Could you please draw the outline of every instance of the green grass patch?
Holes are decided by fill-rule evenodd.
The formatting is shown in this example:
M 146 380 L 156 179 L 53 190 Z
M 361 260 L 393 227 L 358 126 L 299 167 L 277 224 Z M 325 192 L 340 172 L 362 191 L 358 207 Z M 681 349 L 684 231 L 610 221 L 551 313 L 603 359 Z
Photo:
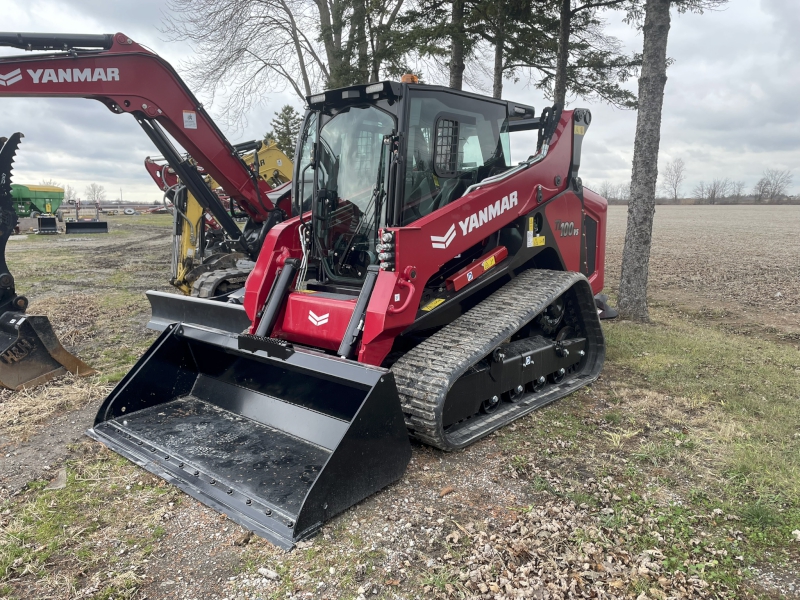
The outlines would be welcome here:
M 655 312 L 655 324 L 641 326 L 628 322 L 610 323 L 605 328 L 608 345 L 608 363 L 632 376 L 636 385 L 686 399 L 699 410 L 708 410 L 712 421 L 702 435 L 710 436 L 721 451 L 718 456 L 723 471 L 729 479 L 742 481 L 758 496 L 780 495 L 795 502 L 800 498 L 800 352 L 785 345 L 764 340 L 727 335 L 720 331 L 682 320 L 673 319 L 671 313 Z M 673 451 L 664 444 L 645 447 L 639 454 L 642 459 L 657 463 L 667 458 Z
M 162 496 L 170 490 L 166 486 L 149 483 L 155 481 L 123 458 L 102 449 L 94 460 L 69 462 L 66 468 L 66 485 L 60 489 L 47 489 L 47 481 L 31 482 L 25 494 L 0 505 L 0 513 L 8 512 L 7 523 L 0 530 L 0 586 L 14 590 L 11 580 L 31 578 L 39 582 L 52 575 L 55 564 L 59 573 L 90 573 L 102 569 L 104 582 L 96 597 L 127 598 L 137 585 L 136 580 L 123 574 L 129 571 L 131 563 L 147 554 L 144 549 L 154 540 L 164 535 L 165 531 L 158 523 L 157 512 L 166 501 Z M 110 570 L 118 573 L 120 577 L 108 577 Z M 115 544 L 108 544 L 109 539 L 119 541 Z

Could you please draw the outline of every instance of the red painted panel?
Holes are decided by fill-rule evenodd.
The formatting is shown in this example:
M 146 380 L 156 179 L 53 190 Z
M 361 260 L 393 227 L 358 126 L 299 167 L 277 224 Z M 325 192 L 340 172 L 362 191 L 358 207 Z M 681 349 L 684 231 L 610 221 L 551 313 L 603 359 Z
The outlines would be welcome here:
M 255 333 L 259 322 L 257 315 L 264 305 L 275 278 L 278 269 L 282 267 L 285 257 L 301 258 L 299 231 L 300 221 L 299 216 L 275 225 L 268 233 L 256 262 L 256 266 L 248 277 L 245 286 L 244 306 L 247 314 L 253 322 L 250 333 Z
M 324 294 L 295 292 L 289 294 L 282 320 L 277 323 L 272 336 L 306 345 L 337 351 L 344 336 L 356 303 L 355 297 L 351 300 L 343 300 L 331 298 Z
M 117 113 L 142 113 L 158 122 L 245 210 L 259 222 L 266 219 L 272 207 L 265 195 L 270 189 L 266 182 L 259 182 L 261 193 L 257 193 L 249 170 L 242 162 L 228 141 L 169 63 L 152 52 L 130 40 L 126 34 L 116 33 L 111 49 L 72 54 L 67 53 L 20 55 L 0 57 L 0 73 L 7 74 L 19 69 L 19 79 L 0 87 L 0 97 L 78 97 L 98 100 Z
M 369 364 L 380 364 L 390 349 L 393 338 L 414 321 L 425 283 L 450 259 L 483 240 L 494 232 L 551 200 L 566 189 L 572 156 L 572 129 L 573 111 L 563 111 L 548 153 L 544 160 L 505 180 L 486 185 L 402 228 L 390 228 L 395 234 L 396 272 L 381 272 L 368 306 L 359 360 Z M 386 310 L 398 293 L 405 302 L 407 289 L 397 284 L 398 279 L 413 270 L 416 274 L 414 295 L 408 310 L 389 315 Z M 537 186 L 542 186 L 542 202 L 537 201 Z M 578 269 L 579 253 L 575 253 L 573 268 Z
M 606 239 L 607 210 L 608 204 L 606 199 L 592 191 L 588 189 L 584 188 L 584 197 L 586 214 L 598 222 L 597 229 L 597 237 L 596 260 L 597 269 L 595 273 L 588 278 L 595 294 L 600 293 L 604 287 Z
M 580 266 L 583 221 L 582 204 L 580 199 L 573 192 L 567 192 L 549 203 L 545 209 L 545 215 L 560 251 L 567 270 L 581 272 Z

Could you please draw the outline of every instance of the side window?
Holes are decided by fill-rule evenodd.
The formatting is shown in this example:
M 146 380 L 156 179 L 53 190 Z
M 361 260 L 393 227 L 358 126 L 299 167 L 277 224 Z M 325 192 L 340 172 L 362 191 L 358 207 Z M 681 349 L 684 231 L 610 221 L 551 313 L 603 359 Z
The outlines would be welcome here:
M 479 138 L 477 134 L 468 136 L 464 141 L 461 165 L 460 171 L 463 171 L 471 169 L 475 169 L 484 164 L 484 158 Z

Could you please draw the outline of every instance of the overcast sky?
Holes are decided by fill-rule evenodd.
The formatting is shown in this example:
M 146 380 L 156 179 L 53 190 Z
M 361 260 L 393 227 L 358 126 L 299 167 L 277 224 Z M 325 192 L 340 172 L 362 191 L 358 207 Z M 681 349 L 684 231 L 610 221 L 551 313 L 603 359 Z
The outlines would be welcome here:
M 699 181 L 725 177 L 745 182 L 748 191 L 766 168 L 790 169 L 795 174 L 790 193 L 800 192 L 800 126 L 800 35 L 798 0 L 731 0 L 725 10 L 698 15 L 674 13 L 667 54 L 675 61 L 669 69 L 663 115 L 660 165 L 680 156 L 686 163 L 688 179 L 683 191 L 686 196 Z M 26 135 L 16 164 L 15 182 L 36 183 L 46 178 L 73 186 L 81 197 L 87 184 L 95 181 L 105 186 L 109 199 L 122 196 L 127 200 L 150 202 L 161 195 L 143 168 L 144 157 L 158 153 L 130 115 L 114 115 L 99 103 L 81 99 L 4 99 L 0 119 L 0 136 L 19 130 Z M 163 0 L 120 2 L 116 0 L 0 0 L 3 30 L 76 33 L 111 33 L 120 31 L 157 52 L 180 69 L 180 61 L 191 53 L 189 47 L 165 41 L 158 29 L 164 8 Z M 629 183 L 636 114 L 573 98 L 571 107 L 591 107 L 594 119 L 583 144 L 582 177 L 596 188 L 605 179 L 617 184 Z M 291 94 L 265 91 L 261 105 L 254 108 L 243 131 L 225 131 L 233 143 L 261 137 L 268 129 L 274 112 L 287 102 L 302 110 L 302 103 Z M 631 51 L 641 51 L 642 35 L 624 23 L 618 15 L 608 13 L 608 29 Z M 520 84 L 506 83 L 505 98 L 535 105 L 538 111 L 547 103 L 539 93 Z M 516 147 L 515 158 L 529 156 L 530 147 Z M 15 50 L 2 48 L 0 55 L 14 54 Z

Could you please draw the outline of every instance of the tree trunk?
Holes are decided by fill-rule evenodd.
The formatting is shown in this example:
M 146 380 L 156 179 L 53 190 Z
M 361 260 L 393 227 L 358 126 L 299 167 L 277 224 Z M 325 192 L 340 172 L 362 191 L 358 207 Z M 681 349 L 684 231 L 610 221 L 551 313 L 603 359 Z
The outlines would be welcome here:
M 327 0 L 315 0 L 320 19 L 320 36 L 323 42 L 329 71 L 329 80 L 333 78 L 333 73 L 338 70 L 338 59 L 337 46 L 333 38 L 333 28 L 332 19 Z M 328 87 L 329 81 L 324 87 Z
M 655 209 L 655 192 L 658 170 L 657 166 L 660 140 L 660 130 L 664 91 L 667 78 L 666 71 L 666 54 L 670 20 L 670 0 L 647 0 L 645 7 L 645 21 L 643 31 L 643 60 L 639 82 L 639 103 L 634 150 L 630 199 L 619 292 L 619 308 L 621 316 L 639 321 L 649 321 L 647 302 L 647 289 L 653 220 Z
M 366 10 L 365 0 L 360 0 L 355 3 L 353 18 L 353 23 L 356 29 L 357 74 L 356 81 L 351 82 L 357 84 L 368 83 L 370 78 L 370 74 L 368 52 L 368 43 L 366 31 L 367 9 Z
M 503 85 L 504 45 L 505 40 L 504 29 L 504 24 L 502 20 L 499 20 L 495 33 L 495 52 L 494 61 L 493 84 L 493 98 L 499 99 L 502 98 Z
M 464 0 L 453 0 L 452 4 L 451 43 L 450 78 L 450 87 L 456 89 L 461 90 L 463 86 L 464 58 Z
M 565 105 L 567 82 L 567 70 L 569 58 L 569 43 L 571 32 L 571 20 L 572 16 L 571 5 L 571 0 L 561 0 L 560 20 L 557 55 L 556 72 L 554 91 L 554 102 L 564 107 Z

